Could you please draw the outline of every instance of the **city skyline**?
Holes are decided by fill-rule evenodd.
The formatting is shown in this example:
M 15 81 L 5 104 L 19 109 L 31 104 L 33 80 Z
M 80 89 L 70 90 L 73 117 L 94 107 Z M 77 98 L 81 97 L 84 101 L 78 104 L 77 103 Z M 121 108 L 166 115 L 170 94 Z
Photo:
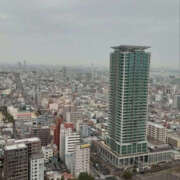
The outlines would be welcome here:
M 86 180 L 89 176 L 92 180 L 97 179 L 102 179 L 106 180 L 110 177 L 117 178 L 125 177 L 127 173 L 131 176 L 138 177 L 148 180 L 144 175 L 150 172 L 154 176 L 159 174 L 162 169 L 168 172 L 171 168 L 174 172 L 180 164 L 180 123 L 179 119 L 180 115 L 180 87 L 179 74 L 174 70 L 153 69 L 149 78 L 151 50 L 149 46 L 133 45 L 123 45 L 117 46 L 115 44 L 110 52 L 110 71 L 99 67 L 91 66 L 85 68 L 80 66 L 74 67 L 61 67 L 53 65 L 49 66 L 44 65 L 40 66 L 36 65 L 32 66 L 25 61 L 20 62 L 14 66 L 1 66 L 0 79 L 0 139 L 0 179 L 8 180 L 10 178 L 14 180 L 25 179 L 36 179 L 40 180 L 56 178 L 69 180 L 73 178 Z M 173 172 L 169 174 L 171 180 L 175 175 Z
M 0 180 L 131 180 L 153 180 L 157 179 L 180 180 L 180 0 L 152 0 L 148 1 L 142 0 L 50 0 L 33 0 L 29 1 L 21 0 L 0 0 L 0 140 Z

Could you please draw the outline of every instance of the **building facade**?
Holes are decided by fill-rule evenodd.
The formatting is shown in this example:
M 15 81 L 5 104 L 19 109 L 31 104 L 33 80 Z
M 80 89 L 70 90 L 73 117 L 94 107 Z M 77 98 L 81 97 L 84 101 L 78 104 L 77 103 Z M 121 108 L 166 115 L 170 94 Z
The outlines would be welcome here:
M 47 147 L 42 147 L 42 151 L 44 156 L 44 160 L 46 164 L 53 156 L 53 148 L 46 146 Z
M 75 147 L 75 151 L 73 155 L 72 168 L 70 169 L 72 169 L 71 173 L 76 177 L 78 177 L 80 173 L 85 172 L 90 173 L 90 146 L 89 144 L 86 144 L 82 145 L 78 145 Z
M 29 138 L 17 140 L 16 139 L 14 143 L 17 144 L 22 143 L 26 145 L 27 146 L 28 154 L 28 179 L 30 179 L 31 175 L 30 169 L 31 163 L 31 158 L 33 155 L 40 154 L 42 149 L 41 146 L 41 142 L 39 138 L 35 137 L 36 138 Z
M 60 141 L 60 131 L 61 125 L 63 122 L 63 117 L 61 116 L 60 118 L 59 116 L 56 120 L 56 126 L 54 130 L 54 137 L 53 141 L 54 139 L 54 145 L 55 143 L 59 152 L 59 148 L 60 144 L 59 145 Z
M 111 150 L 120 155 L 125 155 L 139 153 L 146 153 L 147 151 L 146 130 L 147 110 L 148 85 L 150 62 L 150 53 L 145 51 L 149 47 L 141 46 L 116 46 L 118 47 L 113 47 L 114 51 L 110 56 L 110 76 L 109 109 L 109 116 L 108 135 L 106 141 L 107 145 L 111 148 Z
M 43 154 L 34 154 L 36 155 L 32 155 L 30 161 L 30 180 L 44 180 L 44 158 Z
M 148 122 L 147 125 L 147 137 L 152 138 L 150 139 L 156 140 L 161 142 L 166 143 L 166 137 L 167 131 L 165 127 L 159 124 L 154 123 L 152 122 Z
M 37 137 L 41 140 L 41 144 L 42 146 L 46 146 L 51 143 L 50 128 L 46 126 L 41 126 L 43 127 L 33 127 L 32 130 L 31 136 L 33 137 Z
M 17 144 L 22 143 L 26 144 L 26 145 L 28 149 L 28 158 L 32 157 L 30 156 L 34 154 L 39 154 L 41 151 L 41 143 L 39 138 L 35 137 L 36 138 L 29 138 L 17 140 L 16 139 L 14 143 Z
M 148 84 L 149 78 L 150 58 L 150 54 L 151 53 L 144 51 L 150 47 L 142 46 L 126 46 L 122 45 L 122 46 L 113 47 L 114 51 L 110 56 L 110 77 L 109 100 L 109 113 L 108 134 L 105 139 L 105 141 L 97 141 L 93 142 L 93 146 L 92 150 L 95 150 L 98 155 L 107 162 L 118 168 L 122 168 L 131 167 L 135 166 L 144 168 L 146 165 L 150 165 L 165 161 L 167 162 L 172 160 L 172 156 L 173 154 L 172 150 L 168 147 L 164 149 L 151 149 L 147 141 L 147 137 L 146 133 L 147 127 L 147 116 Z
M 80 135 L 76 133 L 72 133 L 69 135 L 65 136 L 65 163 L 68 169 L 71 169 L 72 166 L 73 154 L 75 151 L 76 145 L 80 144 Z
M 60 127 L 59 142 L 59 155 L 61 159 L 61 160 L 65 161 L 65 137 L 69 135 L 73 132 L 74 125 L 71 123 L 63 123 L 63 125 L 62 123 Z
M 108 146 L 102 142 L 96 142 L 94 148 L 96 150 L 97 154 L 100 154 L 101 158 L 108 162 L 114 166 L 118 168 L 124 168 L 136 166 L 139 167 L 144 167 L 162 162 L 167 162 L 172 161 L 172 158 L 173 154 L 172 150 L 164 150 L 151 152 L 141 153 L 132 154 L 128 155 L 124 155 L 120 156 L 112 151 L 109 146 Z M 93 144 L 94 146 L 94 143 Z
M 5 146 L 4 151 L 4 179 L 7 180 L 28 180 L 28 150 L 26 145 L 21 143 L 20 144 L 16 144 L 10 145 Z
M 168 134 L 167 137 L 167 143 L 174 147 L 174 148 L 179 149 L 180 149 L 180 136 L 174 133 L 175 134 Z

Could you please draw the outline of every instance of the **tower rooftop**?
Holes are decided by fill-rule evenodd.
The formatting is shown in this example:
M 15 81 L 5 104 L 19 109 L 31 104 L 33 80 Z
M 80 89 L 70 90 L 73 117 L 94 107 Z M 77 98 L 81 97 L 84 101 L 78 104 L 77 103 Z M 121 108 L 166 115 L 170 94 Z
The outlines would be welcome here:
M 142 46 L 128 45 L 122 45 L 118 46 L 114 46 L 110 48 L 117 50 L 129 51 L 140 50 L 144 50 L 150 48 L 150 46 Z

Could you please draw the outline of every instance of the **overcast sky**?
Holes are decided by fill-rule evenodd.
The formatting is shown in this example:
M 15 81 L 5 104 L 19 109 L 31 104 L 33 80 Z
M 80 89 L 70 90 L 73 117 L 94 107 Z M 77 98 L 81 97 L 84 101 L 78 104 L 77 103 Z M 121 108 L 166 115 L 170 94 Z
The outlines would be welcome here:
M 152 53 L 152 66 L 164 66 L 177 67 L 178 63 L 178 52 L 179 48 L 178 43 L 179 34 L 178 27 L 179 18 L 178 9 L 178 0 L 0 0 L 0 62 L 9 62 L 16 63 L 25 59 L 28 63 L 46 64 L 75 65 L 83 64 L 90 65 L 90 64 L 105 65 L 109 65 L 109 54 L 112 50 L 109 47 L 122 44 L 143 45 L 148 45 L 152 47 L 150 50 Z

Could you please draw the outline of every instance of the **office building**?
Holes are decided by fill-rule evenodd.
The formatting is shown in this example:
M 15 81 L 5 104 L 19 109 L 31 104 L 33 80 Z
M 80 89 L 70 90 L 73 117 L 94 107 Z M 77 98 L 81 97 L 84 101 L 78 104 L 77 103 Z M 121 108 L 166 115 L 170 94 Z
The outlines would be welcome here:
M 48 126 L 44 126 L 42 127 L 33 127 L 32 129 L 31 136 L 33 137 L 37 137 L 41 140 L 41 144 L 42 146 L 46 146 L 51 143 L 50 128 Z
M 110 56 L 110 75 L 109 110 L 109 118 L 108 135 L 106 143 L 114 152 L 120 155 L 125 155 L 137 153 L 143 153 L 147 152 L 146 130 L 147 112 L 148 81 L 149 77 L 150 59 L 150 53 L 145 51 L 149 47 L 141 46 L 116 46 L 118 47 L 113 47 L 114 51 Z
M 78 177 L 80 173 L 85 172 L 90 173 L 90 146 L 89 144 L 85 144 L 83 145 L 76 145 L 74 155 L 73 153 L 72 169 L 71 173 L 76 177 Z
M 101 141 L 93 142 L 94 148 L 101 158 L 118 168 L 132 167 L 135 165 L 140 167 L 143 166 L 153 164 L 164 161 L 170 161 L 172 156 L 172 150 L 168 149 L 158 150 L 159 149 L 151 150 L 148 147 L 146 131 L 147 121 L 147 109 L 148 87 L 149 76 L 150 60 L 150 53 L 145 50 L 150 47 L 142 46 L 132 46 L 120 45 L 122 46 L 113 47 L 114 51 L 110 54 L 110 77 L 109 100 L 109 113 L 108 134 L 105 141 Z
M 31 166 L 31 157 L 34 155 L 40 154 L 42 149 L 41 146 L 41 142 L 39 138 L 35 137 L 36 138 L 29 138 L 17 140 L 16 139 L 14 143 L 17 144 L 22 143 L 26 145 L 27 146 L 28 154 L 28 177 L 30 180 L 31 176 L 30 168 Z
M 15 144 L 23 143 L 27 146 L 28 150 L 28 155 L 29 159 L 32 155 L 37 154 L 39 154 L 41 151 L 41 143 L 39 138 L 35 137 L 36 138 L 29 138 L 17 140 L 14 141 Z
M 68 169 L 71 169 L 72 159 L 73 154 L 75 151 L 76 145 L 80 144 L 80 135 L 76 133 L 72 133 L 70 134 L 65 136 L 65 163 Z
M 30 161 L 30 180 L 44 180 L 44 159 L 43 154 L 35 154 L 31 156 Z
M 28 150 L 26 145 L 22 143 L 18 144 L 9 145 L 5 146 L 4 151 L 4 179 L 7 180 L 28 180 Z
M 59 145 L 59 155 L 61 159 L 61 160 L 65 161 L 65 137 L 69 135 L 73 132 L 74 126 L 72 123 L 63 123 L 63 125 L 62 123 L 60 127 L 59 142 L 60 140 Z

